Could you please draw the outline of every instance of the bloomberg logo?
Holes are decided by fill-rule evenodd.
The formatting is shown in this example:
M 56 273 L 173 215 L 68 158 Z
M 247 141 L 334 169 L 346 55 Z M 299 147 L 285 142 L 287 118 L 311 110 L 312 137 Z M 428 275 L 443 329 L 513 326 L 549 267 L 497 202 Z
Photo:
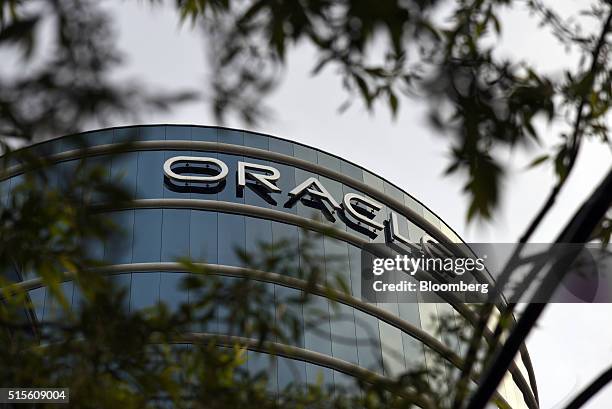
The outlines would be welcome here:
M 389 226 L 385 238 L 391 242 L 399 242 L 413 248 L 413 243 L 406 237 L 400 233 L 397 214 L 391 211 L 387 220 L 381 222 L 377 216 L 383 205 L 365 196 L 355 193 L 346 193 L 338 202 L 316 177 L 309 177 L 287 193 L 289 197 L 283 207 L 291 208 L 299 201 L 312 208 L 320 210 L 328 220 L 334 222 L 338 217 L 351 228 L 373 238 L 385 230 L 385 225 Z M 168 187 L 176 191 L 199 191 L 203 193 L 218 193 L 224 189 L 229 173 L 228 165 L 217 158 L 189 156 L 176 156 L 165 161 L 163 169 Z M 241 198 L 246 188 L 251 189 L 268 203 L 277 204 L 272 195 L 282 193 L 277 183 L 281 176 L 280 171 L 272 166 L 242 161 L 238 161 L 236 176 L 237 195 Z M 426 236 L 422 241 L 437 243 L 433 238 Z

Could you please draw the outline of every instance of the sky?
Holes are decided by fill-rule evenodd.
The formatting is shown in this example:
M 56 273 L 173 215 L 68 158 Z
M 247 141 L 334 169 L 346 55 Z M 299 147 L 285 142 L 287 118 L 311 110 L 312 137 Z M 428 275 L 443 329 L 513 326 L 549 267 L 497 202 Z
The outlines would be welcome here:
M 462 179 L 445 177 L 442 173 L 449 163 L 447 139 L 427 126 L 425 103 L 414 100 L 403 100 L 396 120 L 382 106 L 371 115 L 357 103 L 342 115 L 337 111 L 346 96 L 333 69 L 313 78 L 310 73 L 314 63 L 314 50 L 303 44 L 289 54 L 289 62 L 279 88 L 266 102 L 273 110 L 273 116 L 255 127 L 246 128 L 301 142 L 344 157 L 393 182 L 420 200 L 458 232 L 466 242 L 515 242 L 548 193 L 554 180 L 551 168 L 525 171 L 530 156 L 520 151 L 508 153 L 508 169 L 511 176 L 505 180 L 501 207 L 493 220 L 485 224 L 466 225 L 467 200 L 462 193 Z M 612 362 L 612 305 L 550 305 L 527 342 L 536 374 L 542 408 L 558 408 Z M 205 93 L 207 88 L 206 46 L 199 33 L 188 25 L 181 27 L 172 9 L 164 6 L 151 7 L 145 2 L 107 2 L 103 5 L 115 16 L 115 28 L 125 59 L 124 67 L 115 75 L 122 78 L 134 78 L 151 86 L 171 90 L 195 87 Z M 577 167 L 554 208 L 534 235 L 533 242 L 548 242 L 553 240 L 565 222 L 603 177 L 612 162 L 610 149 L 588 142 L 580 154 Z M 575 63 L 575 56 L 567 55 L 563 48 L 539 30 L 535 21 L 521 10 L 509 10 L 502 18 L 504 29 L 500 47 L 502 55 L 522 58 L 555 74 L 565 65 Z M 139 123 L 163 123 L 215 125 L 214 119 L 204 101 L 181 106 L 169 113 L 144 113 Z M 612 387 L 608 387 L 585 407 L 592 409 L 609 408 L 612 401 Z M 583 1 L 555 0 L 555 5 L 563 14 L 571 13 Z M 550 142 L 557 129 L 543 126 L 545 146 Z M 224 125 L 245 128 L 243 123 L 231 119 Z M 113 126 L 133 124 L 117 119 Z

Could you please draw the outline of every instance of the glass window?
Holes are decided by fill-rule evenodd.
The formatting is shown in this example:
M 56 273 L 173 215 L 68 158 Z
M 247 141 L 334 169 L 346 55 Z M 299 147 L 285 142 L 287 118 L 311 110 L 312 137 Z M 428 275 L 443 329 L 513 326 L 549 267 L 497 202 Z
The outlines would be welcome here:
M 277 163 L 271 163 L 272 166 L 278 169 L 281 175 L 276 185 L 282 190 L 280 194 L 273 195 L 274 198 L 278 203 L 275 209 L 294 214 L 298 213 L 296 204 L 293 204 L 287 208 L 289 198 L 288 193 L 290 191 L 296 186 L 295 172 L 293 167 Z
M 113 143 L 124 143 L 136 140 L 138 132 L 138 127 L 125 127 L 123 128 L 118 128 L 113 130 Z
M 358 355 L 357 351 L 355 321 L 353 313 L 353 308 L 346 305 L 338 303 L 330 307 L 333 311 L 331 321 L 332 352 L 334 357 L 338 358 L 351 363 L 358 364 Z
M 224 129 L 218 128 L 218 141 L 221 143 L 237 145 L 244 146 L 244 132 L 242 131 L 230 129 Z
M 422 204 L 421 204 L 415 199 L 409 195 L 408 194 L 404 194 L 404 204 L 413 210 L 420 215 L 423 215 L 423 211 L 424 209 Z
M 336 157 L 321 151 L 317 151 L 318 160 L 318 164 L 329 169 L 334 171 L 341 172 L 341 163 L 340 159 Z
M 299 268 L 299 260 L 295 255 L 299 254 L 299 236 L 298 229 L 296 226 L 278 222 L 272 222 L 272 237 L 275 248 L 282 251 L 280 254 L 283 259 L 283 273 L 293 276 L 297 276 Z
M 109 213 L 110 220 L 114 223 L 116 229 L 118 229 L 115 237 L 111 237 L 105 244 L 105 248 L 104 257 L 107 262 L 115 264 L 121 264 L 130 263 L 132 260 L 132 249 L 134 222 L 134 210 L 128 210 Z
M 174 125 L 170 125 L 165 127 L 165 136 L 166 134 L 165 140 L 191 140 L 191 127 L 187 126 Z
M 390 183 L 385 181 L 383 184 L 384 188 L 385 194 L 400 202 L 400 203 L 404 203 L 404 193 L 398 188 Z
M 36 289 L 35 289 L 28 292 L 33 308 L 33 310 L 36 320 L 40 321 L 43 319 L 44 313 L 45 302 L 46 294 L 46 287 L 41 287 Z
M 50 291 L 46 291 L 46 295 L 44 313 L 44 321 L 56 321 L 62 319 L 65 315 L 64 310 L 57 296 Z M 59 287 L 60 292 L 65 299 L 70 310 L 72 303 L 72 297 L 74 288 L 73 281 L 61 283 Z
M 332 356 L 331 337 L 331 331 L 329 317 L 329 303 L 326 298 L 315 295 L 310 295 L 308 301 L 303 305 L 305 325 L 304 337 L 305 339 L 305 348 L 313 351 Z
M 380 335 L 378 325 L 378 319 L 359 310 L 354 310 L 358 356 L 360 366 L 382 374 L 382 359 L 380 341 Z
M 274 357 L 266 353 L 248 350 L 247 366 L 249 373 L 253 376 L 262 375 L 266 377 L 268 381 L 267 387 L 269 392 L 275 394 L 278 392 L 277 366 L 273 361 Z
M 162 198 L 164 189 L 164 176 L 163 172 L 164 152 L 160 151 L 142 151 L 138 153 L 138 159 L 137 190 L 136 199 L 158 198 Z M 160 128 L 143 128 L 146 129 L 157 130 Z
M 289 156 L 293 156 L 294 152 L 294 144 L 288 141 L 275 138 L 271 137 L 269 140 L 269 150 L 273 152 L 284 154 Z
M 363 179 L 364 183 L 375 189 L 376 189 L 381 192 L 384 192 L 384 189 L 383 180 L 369 172 L 364 170 L 363 173 Z
M 438 228 L 441 228 L 441 224 L 439 218 L 433 214 L 429 209 L 424 208 L 424 215 L 425 219 Z
M 189 256 L 190 220 L 190 210 L 184 209 L 163 209 L 162 218 L 162 240 L 161 261 L 177 261 L 177 259 Z
M 166 132 L 165 127 L 161 126 L 142 126 L 138 128 L 138 133 L 137 140 L 166 140 Z
M 276 317 L 276 321 L 279 328 L 286 337 L 289 344 L 302 348 L 304 347 L 304 336 L 303 332 L 304 324 L 303 311 L 302 304 L 298 301 L 303 293 L 299 290 L 278 285 L 275 285 L 274 292 L 275 290 Z M 293 334 L 294 327 L 292 324 L 298 322 L 299 333 Z
M 166 305 L 170 311 L 174 313 L 178 311 L 181 305 L 188 302 L 188 295 L 187 290 L 182 288 L 182 284 L 187 274 L 188 273 L 161 273 L 160 282 L 160 301 Z
M 118 154 L 112 157 L 111 174 L 111 181 L 120 181 L 120 186 L 122 186 L 131 197 L 134 197 L 136 192 L 137 167 L 138 161 L 138 152 L 127 152 Z
M 317 151 L 309 147 L 297 144 L 294 144 L 294 157 L 316 164 L 317 162 Z
M 272 244 L 272 222 L 269 220 L 251 217 L 245 217 L 246 229 L 246 253 L 255 260 L 261 259 L 260 258 L 262 250 L 262 245 L 268 245 Z
M 284 357 L 278 356 L 277 361 L 278 370 L 277 371 L 278 387 L 279 391 L 282 391 L 290 385 L 303 385 L 306 381 L 306 367 L 304 362 Z
M 153 306 L 159 301 L 160 283 L 160 278 L 161 274 L 158 272 L 148 272 L 144 273 L 134 273 L 132 274 L 130 307 L 131 311 L 136 311 Z
M 265 150 L 269 150 L 269 138 L 266 136 L 252 133 L 248 132 L 244 132 L 244 144 L 245 146 L 257 148 Z
M 132 260 L 134 263 L 143 262 L 160 262 L 162 227 L 162 209 L 140 209 L 135 212 L 134 221 L 134 231 L 133 256 Z
M 218 140 L 217 129 L 209 127 L 197 127 L 193 126 L 195 127 L 191 127 L 191 136 L 192 140 L 196 141 L 200 141 L 217 142 Z
M 320 220 L 322 219 L 320 207 L 320 201 L 312 199 L 309 194 L 304 194 L 296 203 L 292 203 L 292 207 L 296 209 L 298 215 L 309 219 Z M 294 169 L 295 175 L 295 185 L 289 189 L 292 189 L 311 177 L 318 179 L 320 178 L 317 174 L 297 168 Z
M 334 382 L 333 373 L 332 369 L 320 366 L 310 363 L 306 363 L 306 377 L 308 384 L 313 385 L 319 385 L 325 390 L 329 390 L 333 391 Z
M 342 372 L 334 370 L 333 373 L 335 390 L 337 394 L 341 391 L 346 391 L 344 392 L 349 394 L 355 390 L 356 382 L 355 378 Z
M 353 164 L 343 160 L 341 162 L 341 172 L 345 175 L 350 176 L 350 177 L 359 181 L 363 181 L 363 170 L 357 166 Z
M 117 274 L 110 277 L 111 282 L 116 291 L 124 293 L 123 306 L 127 312 L 130 308 L 130 298 L 132 282 L 132 273 L 120 273 L 122 274 Z
M 191 210 L 191 216 L 189 233 L 190 235 L 190 256 L 192 260 L 196 262 L 217 263 L 217 255 L 218 251 L 217 246 L 218 242 L 217 231 L 217 213 L 195 210 Z
M 239 256 L 240 252 L 245 252 L 245 217 L 240 215 L 218 213 L 218 263 L 224 265 L 241 266 L 242 262 Z

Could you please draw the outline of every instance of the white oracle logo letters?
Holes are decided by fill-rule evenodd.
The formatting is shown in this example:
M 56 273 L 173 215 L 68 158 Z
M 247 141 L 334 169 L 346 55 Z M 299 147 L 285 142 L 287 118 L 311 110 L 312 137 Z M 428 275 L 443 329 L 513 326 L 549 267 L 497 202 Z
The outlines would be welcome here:
M 365 196 L 355 193 L 346 193 L 340 205 L 319 180 L 314 177 L 310 177 L 288 192 L 289 198 L 287 206 L 301 199 L 306 195 L 322 204 L 331 213 L 342 212 L 348 225 L 354 228 L 366 229 L 368 233 L 376 235 L 385 228 L 385 223 L 376 220 L 377 213 L 382 209 L 383 205 Z M 168 159 L 163 166 L 164 173 L 170 182 L 195 185 L 200 184 L 208 185 L 224 182 L 229 173 L 228 166 L 221 160 L 209 157 L 177 156 Z M 258 188 L 265 190 L 266 194 L 273 193 L 281 193 L 281 189 L 277 185 L 281 175 L 279 170 L 271 166 L 247 162 L 239 161 L 237 165 L 237 189 L 244 189 L 251 181 Z M 410 246 L 414 246 L 409 239 L 400 233 L 398 216 L 395 212 L 390 212 L 389 219 L 385 221 L 389 229 L 388 239 L 392 242 L 397 242 Z M 196 174 L 202 170 L 202 165 L 208 170 L 207 174 Z M 431 237 L 427 236 L 426 242 L 436 242 Z

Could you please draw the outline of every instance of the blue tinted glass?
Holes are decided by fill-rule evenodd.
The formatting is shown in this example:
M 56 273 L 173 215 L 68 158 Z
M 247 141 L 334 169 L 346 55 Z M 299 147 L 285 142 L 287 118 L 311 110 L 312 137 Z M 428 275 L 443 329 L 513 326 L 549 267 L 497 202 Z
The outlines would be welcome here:
M 198 127 L 192 127 L 191 134 L 192 140 L 197 141 L 201 141 L 216 142 L 218 141 L 217 130 L 216 128 Z
M 274 245 L 283 259 L 282 267 L 283 269 L 283 273 L 288 274 L 293 276 L 297 276 L 299 267 L 299 262 L 298 257 L 294 257 L 299 253 L 299 239 L 298 228 L 295 226 L 278 222 L 272 222 L 272 236 Z
M 160 283 L 160 272 L 148 272 L 146 273 L 134 273 L 132 274 L 130 307 L 131 311 L 135 311 L 155 305 L 159 301 Z
M 46 292 L 46 287 L 41 287 L 36 289 L 28 291 L 28 293 L 33 306 L 33 310 L 36 318 L 40 322 L 43 318 L 44 311 Z
M 129 152 L 115 155 L 112 159 L 111 172 L 111 181 L 120 181 L 120 185 L 131 197 L 135 196 L 136 188 L 137 169 L 138 161 L 138 152 Z
M 245 252 L 245 220 L 244 216 L 222 213 L 218 213 L 218 263 L 224 265 L 240 266 L 242 263 L 239 256 L 239 252 Z
M 165 128 L 162 126 L 143 126 L 138 128 L 137 140 L 165 140 Z
M 160 151 L 142 151 L 138 153 L 138 161 L 137 190 L 136 199 L 159 198 L 163 198 L 164 182 L 163 170 L 164 156 L 164 152 Z M 150 128 L 154 130 L 159 128 Z
M 191 127 L 187 126 L 170 125 L 165 127 L 166 136 L 165 140 L 191 140 Z
M 307 276 L 317 270 L 319 273 L 318 281 L 323 283 L 325 280 L 325 260 L 324 237 L 322 234 L 305 230 L 299 230 L 299 241 L 301 249 L 300 258 L 300 263 L 301 275 Z
M 277 358 L 278 372 L 278 385 L 279 391 L 282 391 L 290 385 L 295 385 L 299 386 L 305 384 L 306 380 L 306 370 L 304 362 L 278 356 Z
M 303 146 L 295 143 L 294 148 L 294 156 L 297 158 L 313 163 L 317 164 L 317 151 L 309 147 Z
M 386 376 L 395 376 L 405 371 L 404 348 L 403 350 L 402 334 L 400 330 L 384 322 L 379 320 L 379 326 L 382 354 L 382 355 Z M 397 304 L 386 303 L 379 305 L 398 316 Z
M 351 283 L 349 259 L 348 247 L 347 243 L 328 236 L 324 236 L 325 254 L 325 259 L 326 279 L 328 284 L 335 286 L 340 280 L 347 288 L 351 289 Z
M 278 139 L 271 137 L 269 140 L 269 150 L 273 152 L 284 154 L 289 156 L 293 156 L 294 152 L 293 145 L 291 142 L 283 140 Z
M 278 285 L 275 285 L 276 318 L 276 322 L 279 328 L 287 338 L 287 343 L 303 348 L 304 346 L 304 333 L 303 335 L 304 322 L 302 305 L 300 299 L 302 292 L 298 290 Z M 294 333 L 294 329 L 296 322 L 300 332 Z
M 341 393 L 342 390 L 345 393 L 351 393 L 356 386 L 356 380 L 351 376 L 341 372 L 333 370 L 334 384 L 336 393 Z
M 246 253 L 254 260 L 261 260 L 262 252 L 266 250 L 266 246 L 272 245 L 272 223 L 270 220 L 248 217 L 245 218 L 246 228 Z
M 166 305 L 171 312 L 177 312 L 182 304 L 188 303 L 188 295 L 187 290 L 183 289 L 182 286 L 187 273 L 161 273 L 160 282 L 160 301 Z
M 370 315 L 358 310 L 354 310 L 356 332 L 357 346 L 358 351 L 359 365 L 363 367 L 374 371 L 378 373 L 382 373 L 382 359 L 380 341 L 380 337 L 378 325 L 378 319 Z
M 50 291 L 46 291 L 46 295 L 44 313 L 44 320 L 51 321 L 58 320 L 65 316 L 64 308 L 61 304 L 57 296 Z M 72 304 L 72 298 L 74 287 L 73 282 L 65 282 L 60 284 L 59 288 L 61 293 L 65 300 L 69 309 Z
M 113 143 L 113 130 L 102 130 L 100 131 L 90 132 L 83 134 L 83 138 L 87 146 L 92 146 L 109 144 Z
M 306 363 L 306 375 L 308 384 L 313 385 L 321 385 L 321 388 L 326 391 L 333 391 L 333 370 L 329 368 L 324 367 L 309 363 Z
M 400 189 L 385 181 L 384 184 L 384 193 L 403 204 L 404 202 L 404 194 Z
M 244 145 L 244 132 L 238 130 L 226 129 L 218 129 L 218 141 L 221 143 L 231 144 L 238 145 Z
M 129 127 L 125 128 L 118 128 L 113 130 L 113 143 L 121 143 L 130 142 L 136 140 L 138 132 L 138 127 Z
M 329 304 L 327 299 L 323 297 L 312 295 L 303 307 L 305 324 L 305 348 L 317 352 L 331 356 L 332 355 L 331 338 L 331 332 L 329 318 Z
M 350 280 L 351 289 L 351 293 L 355 298 L 361 299 L 361 279 L 362 275 L 361 256 L 361 249 L 355 246 L 348 244 L 349 256 Z
M 245 132 L 244 135 L 244 145 L 247 146 L 267 150 L 269 149 L 269 141 L 267 136 Z
M 259 374 L 265 375 L 268 381 L 267 388 L 270 393 L 276 394 L 278 390 L 277 371 L 277 365 L 272 362 L 272 358 L 269 354 L 248 350 L 248 356 L 247 367 L 251 376 L 256 376 Z
M 243 336 L 243 334 L 238 334 L 237 322 L 230 322 L 232 312 L 228 304 L 225 303 L 226 300 L 217 300 L 216 309 L 218 332 L 224 334 Z M 235 286 L 238 279 L 233 277 L 220 276 L 219 279 L 226 291 L 231 291 L 232 287 Z
M 351 163 L 350 163 L 343 160 L 341 162 L 341 171 L 343 174 L 348 176 L 359 181 L 363 181 L 363 170 L 357 166 Z
M 340 159 L 326 153 L 319 151 L 317 151 L 318 160 L 318 164 L 326 168 L 336 171 L 341 172 L 341 168 Z
M 191 216 L 189 233 L 190 235 L 190 256 L 193 261 L 211 263 L 217 263 L 217 243 L 218 239 L 217 234 L 217 213 L 194 210 L 191 210 Z
M 115 225 L 117 230 L 116 237 L 112 238 L 105 243 L 105 250 L 104 257 L 107 262 L 116 264 L 125 263 L 130 263 L 132 260 L 132 246 L 134 222 L 134 210 L 113 212 L 108 215 Z
M 127 312 L 130 308 L 130 298 L 132 279 L 132 273 L 120 273 L 122 274 L 113 275 L 110 279 L 111 283 L 118 293 L 123 294 L 123 306 Z
M 162 226 L 162 209 L 143 209 L 135 211 L 134 228 L 133 262 L 155 262 L 160 261 Z
M 337 304 L 331 308 L 333 312 L 330 320 L 331 324 L 332 350 L 333 356 L 342 360 L 356 364 L 358 364 L 355 321 L 353 313 L 353 308 L 343 304 Z
M 190 220 L 190 211 L 185 209 L 163 209 L 162 234 L 162 240 L 161 261 L 177 261 L 177 259 L 189 256 Z

